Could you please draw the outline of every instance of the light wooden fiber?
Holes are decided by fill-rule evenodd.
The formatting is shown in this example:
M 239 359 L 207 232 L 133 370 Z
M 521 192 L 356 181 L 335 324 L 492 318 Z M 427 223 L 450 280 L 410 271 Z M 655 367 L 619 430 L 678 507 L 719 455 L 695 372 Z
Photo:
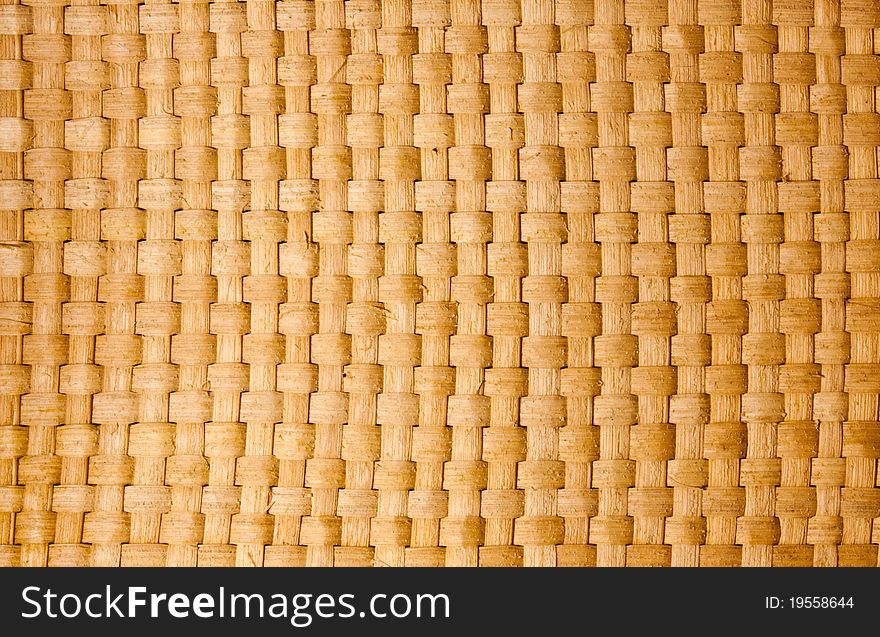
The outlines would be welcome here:
M 880 542 L 880 171 L 880 2 L 865 0 L 366 0 L 202 1 L 0 0 L 0 565 L 515 566 L 877 566 Z

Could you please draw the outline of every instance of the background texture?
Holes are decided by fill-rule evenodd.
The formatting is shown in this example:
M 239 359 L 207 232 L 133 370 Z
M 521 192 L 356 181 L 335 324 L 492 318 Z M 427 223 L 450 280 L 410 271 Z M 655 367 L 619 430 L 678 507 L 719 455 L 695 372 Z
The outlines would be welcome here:
M 0 10 L 0 563 L 10 565 L 725 565 L 877 565 L 880 524 L 878 395 L 880 391 L 880 113 L 880 4 L 871 0 L 291 0 L 275 2 L 4 0 Z

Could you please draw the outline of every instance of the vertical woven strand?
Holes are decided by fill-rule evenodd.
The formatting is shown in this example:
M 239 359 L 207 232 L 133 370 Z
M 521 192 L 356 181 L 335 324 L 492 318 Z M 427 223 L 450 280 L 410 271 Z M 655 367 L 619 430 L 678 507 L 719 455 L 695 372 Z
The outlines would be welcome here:
M 418 52 L 413 57 L 413 82 L 419 88 L 419 113 L 413 117 L 413 145 L 420 150 L 421 180 L 415 184 L 415 209 L 421 213 L 421 244 L 416 247 L 416 267 L 423 286 L 423 297 L 416 307 L 416 332 L 422 341 L 420 366 L 415 369 L 415 392 L 419 395 L 418 426 L 413 429 L 412 461 L 416 463 L 414 488 L 409 497 L 408 515 L 412 520 L 411 547 L 407 549 L 406 564 L 417 566 L 444 566 L 447 550 L 441 546 L 441 521 L 448 516 L 449 506 L 448 492 L 444 489 L 444 469 L 451 455 L 452 433 L 447 424 L 448 396 L 453 393 L 455 381 L 454 370 L 450 364 L 450 337 L 455 333 L 457 312 L 451 297 L 451 281 L 457 271 L 456 250 L 451 242 L 450 213 L 453 208 L 454 187 L 449 178 L 450 167 L 449 148 L 455 145 L 453 116 L 447 113 L 447 86 L 452 80 L 452 57 L 446 50 L 446 29 L 452 23 L 450 2 L 413 2 L 412 25 L 418 29 Z
M 4 566 L 17 566 L 21 561 L 21 548 L 16 540 L 16 519 L 24 504 L 24 486 L 19 484 L 19 459 L 26 454 L 28 431 L 22 419 L 21 405 L 31 386 L 30 371 L 23 361 L 23 342 L 32 325 L 32 305 L 25 301 L 24 282 L 33 276 L 34 248 L 26 242 L 49 239 L 54 234 L 61 240 L 67 238 L 63 214 L 58 219 L 59 223 L 44 225 L 48 232 L 43 232 L 42 228 L 30 230 L 25 210 L 33 207 L 33 184 L 24 179 L 23 164 L 24 153 L 32 144 L 33 126 L 24 110 L 24 99 L 27 89 L 32 86 L 32 63 L 21 58 L 23 36 L 33 30 L 32 8 L 15 3 L 0 5 L 0 22 L 4 26 L 0 41 L 0 109 L 4 130 L 0 159 L 0 235 L 5 253 L 0 270 L 0 362 L 3 380 L 0 389 L 0 487 L 4 495 L 0 509 L 0 562 Z M 31 220 L 38 216 L 34 211 L 30 216 Z
M 710 163 L 701 124 L 707 119 L 702 114 L 708 110 L 709 89 L 701 84 L 700 54 L 707 48 L 704 43 L 718 37 L 723 45 L 732 47 L 733 25 L 736 21 L 727 10 L 713 20 L 711 14 L 707 22 L 719 21 L 719 27 L 713 32 L 710 27 L 698 26 L 703 5 L 689 0 L 679 0 L 668 3 L 669 25 L 663 32 L 663 48 L 668 54 L 670 82 L 665 89 L 666 108 L 671 114 L 672 146 L 667 149 L 667 180 L 673 183 L 675 216 L 670 221 L 668 232 L 677 245 L 675 252 L 677 283 L 670 298 L 683 305 L 677 315 L 678 340 L 672 347 L 673 362 L 678 368 L 676 394 L 669 402 L 669 421 L 674 424 L 674 458 L 667 463 L 667 484 L 673 488 L 673 516 L 667 520 L 666 539 L 672 546 L 671 564 L 677 566 L 697 566 L 701 557 L 700 546 L 706 541 L 706 522 L 703 518 L 702 488 L 707 485 L 708 464 L 704 457 L 704 435 L 711 408 L 707 387 L 711 372 L 703 368 L 709 362 L 708 345 L 704 336 L 703 307 L 691 304 L 708 300 L 702 244 L 706 239 L 705 218 L 696 217 L 708 208 L 702 183 L 708 178 Z M 728 108 L 724 101 L 733 98 L 729 85 L 719 98 L 719 111 Z M 723 162 L 723 179 L 732 179 L 729 164 Z M 727 149 L 726 160 L 731 161 L 733 151 Z M 717 65 L 726 70 L 728 59 Z M 708 9 L 714 9 L 720 3 L 710 3 Z M 708 270 L 709 254 L 705 254 L 705 263 Z
M 632 370 L 632 388 L 639 401 L 638 425 L 631 430 L 630 456 L 635 460 L 635 487 L 629 491 L 628 511 L 633 518 L 633 545 L 627 550 L 627 565 L 665 566 L 671 564 L 672 552 L 666 544 L 665 519 L 673 513 L 674 490 L 667 488 L 666 462 L 669 458 L 670 445 L 669 404 L 678 387 L 676 368 L 671 367 L 671 338 L 676 332 L 675 307 L 670 301 L 672 279 L 677 273 L 675 248 L 668 240 L 671 234 L 668 213 L 675 211 L 671 180 L 682 192 L 693 185 L 677 183 L 694 168 L 698 171 L 688 177 L 695 181 L 703 163 L 699 156 L 684 170 L 679 169 L 675 150 L 667 148 L 672 145 L 672 117 L 664 109 L 663 80 L 669 80 L 670 54 L 662 49 L 669 42 L 693 41 L 697 27 L 668 26 L 665 41 L 660 27 L 668 22 L 666 3 L 658 3 L 649 10 L 643 4 L 627 5 L 626 20 L 630 26 L 632 55 L 627 56 L 627 78 L 633 84 L 633 112 L 629 117 L 629 144 L 635 148 L 636 180 L 631 186 L 631 208 L 638 216 L 638 244 L 632 247 L 632 274 L 638 277 L 639 292 L 638 303 L 633 306 L 632 331 L 638 338 L 639 367 Z M 687 361 L 681 361 L 682 384 L 688 386 Z
M 776 514 L 780 519 L 780 545 L 774 549 L 773 565 L 812 565 L 814 551 L 808 544 L 809 518 L 816 513 L 816 489 L 811 483 L 811 461 L 815 454 L 816 430 L 813 414 L 813 396 L 820 388 L 820 369 L 815 351 L 814 334 L 820 330 L 821 304 L 815 297 L 822 281 L 819 277 L 818 244 L 813 241 L 814 235 L 821 233 L 822 217 L 814 214 L 819 210 L 819 183 L 813 180 L 813 170 L 809 145 L 817 143 L 818 117 L 810 111 L 810 85 L 816 82 L 816 57 L 809 53 L 809 32 L 814 20 L 812 3 L 773 3 L 773 23 L 777 25 L 778 50 L 773 59 L 774 82 L 779 84 L 780 110 L 775 123 L 776 144 L 780 147 L 784 182 L 778 185 L 779 209 L 784 218 L 772 217 L 772 225 L 764 225 L 765 231 L 774 241 L 785 240 L 780 246 L 780 272 L 786 276 L 786 298 L 780 306 L 780 331 L 786 334 L 786 361 L 780 372 L 780 390 L 786 395 L 785 422 L 780 423 L 777 432 L 777 452 L 781 467 L 780 487 L 776 491 Z
M 202 491 L 201 511 L 204 515 L 203 543 L 199 546 L 197 559 L 200 566 L 232 566 L 235 562 L 235 551 L 231 543 L 232 518 L 240 509 L 240 490 L 235 484 L 235 463 L 244 446 L 244 429 L 238 422 L 238 394 L 241 390 L 241 335 L 249 331 L 248 311 L 242 300 L 241 284 L 238 278 L 243 258 L 235 249 L 235 238 L 240 237 L 239 214 L 249 194 L 242 170 L 242 150 L 249 145 L 248 117 L 243 114 L 242 88 L 248 82 L 247 63 L 242 56 L 241 33 L 248 29 L 245 5 L 235 2 L 213 2 L 209 8 L 209 28 L 215 39 L 214 57 L 210 60 L 211 85 L 216 91 L 216 114 L 211 120 L 211 146 L 217 148 L 217 180 L 211 184 L 211 203 L 201 223 L 195 224 L 191 236 L 193 243 L 183 242 L 183 281 L 189 281 L 195 291 L 192 301 L 209 301 L 208 333 L 197 339 L 187 335 L 189 361 L 207 364 L 206 381 L 201 387 L 209 393 L 204 429 L 204 455 L 208 465 L 208 484 Z M 189 264 L 188 255 L 199 259 Z
M 170 366 L 166 366 L 168 379 L 176 372 L 176 385 L 169 383 L 168 421 L 174 424 L 174 455 L 166 459 L 165 483 L 171 497 L 170 510 L 163 515 L 159 542 L 169 545 L 165 563 L 170 566 L 197 566 L 198 546 L 205 541 L 205 493 L 210 477 L 205 444 L 205 423 L 211 420 L 211 398 L 208 392 L 208 364 L 213 360 L 214 342 L 210 335 L 210 304 L 216 297 L 216 283 L 210 276 L 210 241 L 217 237 L 216 215 L 212 209 L 211 183 L 218 179 L 218 152 L 215 148 L 211 116 L 216 114 L 218 96 L 211 84 L 211 58 L 216 55 L 216 37 L 212 31 L 208 3 L 181 3 L 178 8 L 178 33 L 173 34 L 173 56 L 179 59 L 179 86 L 174 91 L 174 112 L 180 123 L 180 148 L 175 151 L 175 178 L 181 182 L 181 209 L 174 212 L 174 237 L 177 248 L 166 242 L 169 259 L 178 259 L 170 303 L 163 305 L 175 321 L 178 311 L 180 324 L 170 343 Z
M 880 19 L 880 6 L 858 2 L 843 2 L 841 9 L 840 24 L 843 28 L 845 52 L 841 60 L 841 82 L 846 92 L 846 112 L 843 116 L 843 142 L 848 165 L 841 159 L 839 163 L 840 173 L 845 171 L 844 197 L 845 209 L 849 214 L 850 235 L 846 247 L 845 267 L 850 276 L 851 299 L 875 299 L 880 291 L 880 275 L 878 271 L 878 248 L 880 244 L 880 220 L 877 209 L 878 194 L 878 126 L 876 85 L 880 79 L 876 40 Z M 846 330 L 851 332 L 851 358 L 845 368 L 844 390 L 848 395 L 848 407 L 842 433 L 842 455 L 847 458 L 834 535 L 828 535 L 828 542 L 837 541 L 837 566 L 878 566 L 878 547 L 870 542 L 878 540 L 877 460 L 880 455 L 877 423 L 880 418 L 878 411 L 880 348 L 877 323 L 877 301 L 868 303 L 871 319 L 861 322 L 858 311 L 853 313 L 854 323 Z
M 483 81 L 480 55 L 486 51 L 487 31 L 481 24 L 481 9 L 478 2 L 470 0 L 452 0 L 451 5 L 451 25 L 447 30 L 445 50 L 451 54 L 452 80 L 448 95 L 447 109 L 453 116 L 455 146 L 449 149 L 449 178 L 455 182 L 455 211 L 450 218 L 450 236 L 456 252 L 456 273 L 451 282 L 451 300 L 457 303 L 457 330 L 450 340 L 450 363 L 455 369 L 455 390 L 448 403 L 447 423 L 452 427 L 451 459 L 444 467 L 444 487 L 449 493 L 449 516 L 441 522 L 441 543 L 446 546 L 446 566 L 476 566 L 478 562 L 478 546 L 483 543 L 484 525 L 480 512 L 481 491 L 486 487 L 486 465 L 482 458 L 482 430 L 490 421 L 490 401 L 484 394 L 484 368 L 491 365 L 492 343 L 486 332 L 486 304 L 492 296 L 492 282 L 487 275 L 487 244 L 491 227 L 486 208 L 485 182 L 491 178 L 491 164 L 484 134 L 483 115 L 488 109 L 488 88 Z
M 59 478 L 61 459 L 55 455 L 55 427 L 62 421 L 64 404 L 57 393 L 59 376 L 58 366 L 66 363 L 68 355 L 67 336 L 62 334 L 61 305 L 69 299 L 69 282 L 63 273 L 66 254 L 62 241 L 68 237 L 55 234 L 35 243 L 33 249 L 33 273 L 25 290 L 25 300 L 33 302 L 32 333 L 23 338 L 22 362 L 30 367 L 29 395 L 22 400 L 21 422 L 28 427 L 27 452 L 18 462 L 18 480 L 24 487 L 22 511 L 16 518 L 16 535 L 22 545 L 21 564 L 44 567 L 48 558 L 48 544 L 54 540 L 56 515 L 52 510 L 52 486 Z M 33 64 L 34 78 L 33 87 L 25 93 L 24 117 L 34 121 L 32 147 L 24 153 L 24 179 L 33 180 L 35 211 L 46 213 L 64 208 L 64 182 L 71 177 L 71 154 L 64 147 L 64 121 L 70 118 L 72 107 L 70 92 L 64 90 L 64 64 L 70 59 L 70 41 L 62 30 L 64 5 L 37 3 L 32 7 L 33 31 L 22 37 L 21 57 Z M 100 266 L 86 248 L 82 261 L 84 270 Z M 62 215 L 69 224 L 69 212 Z
M 555 20 L 560 29 L 560 52 L 557 56 L 557 77 L 562 87 L 562 113 L 559 117 L 559 144 L 564 148 L 565 180 L 560 183 L 560 205 L 568 236 L 556 235 L 567 240 L 562 246 L 562 273 L 568 281 L 568 302 L 562 305 L 562 334 L 567 340 L 567 361 L 560 373 L 560 392 L 566 399 L 566 419 L 559 433 L 559 459 L 565 463 L 565 487 L 558 492 L 558 514 L 565 519 L 565 543 L 557 547 L 557 566 L 595 566 L 597 558 L 596 543 L 591 541 L 592 519 L 598 512 L 598 491 L 593 481 L 593 461 L 598 459 L 599 428 L 594 419 L 595 397 L 600 393 L 601 373 L 595 366 L 595 338 L 602 333 L 601 307 L 596 301 L 596 278 L 601 272 L 601 256 L 599 247 L 595 242 L 595 215 L 598 211 L 599 195 L 598 183 L 594 180 L 592 154 L 598 142 L 598 115 L 593 111 L 590 85 L 596 81 L 596 55 L 590 49 L 590 27 L 594 19 L 593 7 L 587 3 L 573 2 L 556 4 Z
M 141 6 L 139 13 L 139 29 L 146 41 L 146 58 L 139 66 L 139 82 L 145 93 L 146 111 L 138 123 L 138 145 L 146 151 L 146 178 L 139 183 L 139 206 L 145 209 L 145 240 L 138 243 L 137 271 L 143 278 L 143 298 L 136 304 L 135 331 L 141 339 L 142 362 L 132 370 L 132 388 L 138 396 L 138 421 L 129 428 L 128 455 L 133 458 L 131 485 L 125 488 L 125 510 L 131 514 L 131 541 L 123 549 L 121 564 L 159 566 L 166 564 L 166 542 L 176 543 L 170 517 L 173 477 L 165 458 L 173 449 L 173 431 L 168 420 L 168 392 L 177 390 L 177 368 L 170 364 L 171 335 L 180 332 L 180 309 L 172 301 L 173 276 L 180 274 L 179 244 L 174 241 L 174 209 L 181 205 L 180 196 L 182 182 L 176 179 L 175 154 L 181 146 L 180 118 L 175 115 L 174 92 L 180 82 L 180 71 L 173 47 L 179 24 L 178 8 L 165 2 Z
M 742 418 L 747 427 L 748 437 L 747 456 L 740 464 L 741 482 L 746 487 L 744 516 L 738 521 L 737 542 L 743 545 L 742 564 L 748 566 L 770 566 L 772 562 L 772 547 L 779 539 L 779 520 L 773 514 L 773 497 L 780 478 L 779 464 L 776 458 L 776 425 L 784 416 L 783 396 L 778 392 L 779 366 L 785 359 L 785 336 L 779 332 L 779 301 L 785 296 L 784 279 L 779 273 L 779 247 L 765 225 L 764 215 L 775 215 L 777 210 L 777 191 L 775 182 L 781 177 L 779 149 L 775 146 L 774 115 L 779 109 L 778 85 L 772 82 L 772 54 L 776 49 L 776 30 L 771 24 L 770 2 L 749 1 L 742 4 L 742 25 L 736 30 L 737 46 L 743 52 L 743 83 L 739 93 L 739 109 L 745 116 L 745 145 L 740 151 L 740 177 L 746 184 L 745 214 L 740 221 L 741 240 L 744 245 L 746 273 L 742 280 L 743 298 L 748 304 L 748 334 L 743 337 L 743 362 L 748 365 L 748 390 L 742 399 Z
M 136 332 L 136 304 L 144 299 L 144 279 L 138 272 L 138 242 L 146 238 L 146 208 L 150 202 L 150 188 L 139 181 L 148 178 L 146 151 L 139 147 L 139 118 L 146 115 L 146 96 L 138 81 L 138 65 L 146 56 L 145 37 L 139 33 L 138 6 L 133 4 L 114 4 L 109 7 L 109 34 L 102 40 L 102 56 L 110 71 L 110 89 L 103 93 L 104 116 L 110 119 L 111 144 L 103 157 L 103 173 L 111 182 L 112 205 L 133 223 L 118 223 L 118 230 L 109 232 L 105 268 L 101 253 L 93 257 L 99 279 L 98 300 L 104 303 L 105 333 L 96 340 L 95 362 L 103 369 L 97 380 L 102 391 L 93 398 L 92 421 L 99 426 L 96 441 L 87 439 L 84 431 L 69 443 L 73 449 L 85 442 L 90 448 L 89 483 L 95 487 L 93 509 L 84 518 L 83 541 L 92 544 L 91 564 L 97 566 L 119 565 L 122 558 L 122 544 L 130 541 L 130 514 L 124 510 L 125 485 L 131 484 L 133 462 L 127 454 L 128 427 L 138 421 L 138 397 L 132 390 L 132 367 L 142 362 L 142 339 Z M 71 266 L 80 261 L 80 255 L 70 253 Z
M 287 230 L 279 249 L 279 272 L 286 280 L 286 301 L 279 306 L 278 329 L 284 340 L 284 359 L 277 369 L 276 386 L 282 397 L 281 421 L 275 428 L 273 455 L 278 458 L 278 486 L 273 489 L 269 513 L 275 516 L 273 546 L 266 548 L 265 565 L 305 565 L 306 551 L 300 544 L 303 517 L 311 512 L 310 492 L 305 488 L 306 462 L 314 452 L 314 426 L 308 423 L 309 394 L 316 389 L 316 368 L 310 362 L 310 337 L 317 330 L 315 306 L 311 302 L 311 277 L 317 273 L 317 250 L 311 239 L 311 215 L 317 203 L 317 191 L 311 177 L 310 157 L 317 140 L 317 118 L 311 111 L 309 86 L 313 83 L 316 70 L 314 59 L 308 55 L 308 32 L 315 24 L 314 6 L 304 2 L 283 2 L 276 5 L 276 25 L 283 37 L 283 54 L 277 61 L 278 82 L 284 89 L 284 112 L 278 116 L 278 145 L 285 148 L 286 176 L 279 184 L 279 209 L 283 212 Z
M 59 391 L 65 395 L 63 425 L 56 429 L 56 453 L 62 457 L 60 481 L 53 494 L 53 508 L 57 513 L 54 545 L 50 547 L 48 565 L 88 566 L 91 547 L 81 543 L 84 513 L 91 508 L 93 489 L 87 485 L 90 445 L 67 444 L 78 439 L 78 432 L 88 441 L 94 434 L 92 419 L 92 395 L 100 389 L 94 384 L 100 378 L 94 365 L 95 337 L 105 331 L 104 308 L 98 301 L 98 275 L 105 273 L 101 265 L 93 271 L 78 268 L 71 250 L 70 301 L 62 306 L 62 329 L 69 334 L 69 364 L 60 368 Z M 65 207 L 72 209 L 55 217 L 68 223 L 56 225 L 71 242 L 103 258 L 103 209 L 109 208 L 109 183 L 102 178 L 101 153 L 108 148 L 110 132 L 109 122 L 102 117 L 100 91 L 107 88 L 109 79 L 105 64 L 101 62 L 101 38 L 106 32 L 107 7 L 89 5 L 65 7 L 63 31 L 71 37 L 71 61 L 65 64 L 65 85 L 71 92 L 71 119 L 65 123 L 64 144 L 72 153 L 71 179 L 65 184 Z M 36 231 L 41 225 L 35 218 L 33 227 Z
M 562 93 L 557 78 L 557 53 L 560 47 L 559 29 L 555 23 L 555 8 L 552 2 L 523 2 L 522 24 L 517 30 L 517 48 L 523 55 L 523 83 L 518 89 L 518 98 L 524 121 L 524 146 L 520 151 L 520 178 L 526 182 L 526 207 L 521 219 L 521 235 L 528 248 L 528 273 L 522 283 L 523 302 L 528 303 L 529 335 L 522 340 L 522 366 L 528 369 L 528 395 L 521 400 L 520 424 L 527 429 L 527 459 L 518 465 L 517 487 L 525 490 L 524 516 L 516 522 L 515 543 L 524 545 L 524 566 L 556 566 L 556 546 L 564 541 L 564 521 L 558 514 L 557 492 L 565 482 L 564 464 L 559 460 L 559 428 L 566 420 L 566 403 L 560 395 L 561 370 L 567 358 L 567 339 L 562 335 L 562 305 L 569 300 L 567 282 L 562 276 L 561 244 L 567 238 L 564 218 L 560 213 L 560 181 L 565 178 L 564 158 L 559 143 L 558 113 L 561 109 Z
M 345 27 L 344 3 L 334 0 L 323 0 L 316 4 L 316 29 L 309 37 L 309 49 L 317 64 L 316 84 L 312 87 L 311 110 L 317 114 L 318 140 L 312 155 L 312 176 L 319 181 L 320 206 L 313 218 L 314 238 L 319 250 L 319 271 L 313 285 L 313 299 L 318 304 L 319 331 L 311 340 L 311 361 L 318 366 L 317 392 L 312 394 L 309 407 L 309 421 L 315 424 L 315 459 L 309 462 L 305 483 L 312 488 L 312 514 L 303 521 L 303 543 L 309 545 L 308 564 L 326 566 L 333 565 L 334 546 L 340 543 L 341 521 L 338 515 L 338 492 L 345 484 L 345 463 L 341 460 L 342 426 L 348 419 L 348 397 L 343 391 L 341 371 L 350 360 L 350 341 L 345 335 L 345 309 L 351 298 L 351 280 L 347 273 L 346 245 L 351 243 L 352 221 L 347 211 L 347 180 L 351 179 L 352 163 L 351 149 L 345 145 L 346 135 L 345 119 L 351 108 L 351 87 L 343 83 L 346 57 L 350 52 L 350 36 Z
M 745 503 L 745 485 L 740 483 L 740 460 L 746 453 L 746 427 L 741 421 L 741 396 L 747 388 L 746 368 L 742 363 L 741 337 L 746 330 L 747 307 L 741 300 L 741 270 L 738 219 L 743 206 L 744 189 L 740 179 L 740 148 L 745 142 L 745 122 L 738 105 L 738 94 L 743 75 L 742 53 L 737 50 L 735 32 L 741 14 L 738 2 L 723 7 L 700 1 L 698 19 L 704 30 L 704 53 L 700 56 L 699 79 L 706 87 L 701 129 L 702 143 L 707 147 L 708 173 L 702 187 L 704 215 L 680 217 L 676 240 L 677 248 L 681 270 L 675 300 L 679 303 L 693 303 L 691 313 L 679 316 L 679 333 L 673 359 L 676 365 L 705 366 L 704 376 L 694 376 L 695 389 L 703 388 L 708 397 L 708 420 L 703 435 L 703 453 L 707 461 L 706 489 L 703 495 L 701 512 L 705 519 L 705 546 L 700 547 L 699 564 L 705 566 L 735 566 L 741 563 L 742 548 L 736 538 L 738 519 L 743 515 Z M 685 495 L 684 487 L 702 487 L 701 481 L 672 483 L 674 477 L 670 472 L 670 482 Z M 686 543 L 700 545 L 699 528 Z M 725 249 L 732 255 L 728 266 L 723 259 Z
M 483 3 L 482 22 L 487 28 L 488 51 L 483 57 L 483 78 L 489 89 L 489 113 L 484 116 L 485 144 L 491 151 L 491 180 L 486 182 L 486 209 L 491 214 L 492 232 L 487 255 L 487 272 L 493 281 L 494 295 L 487 307 L 487 333 L 492 339 L 492 367 L 486 370 L 484 392 L 490 399 L 490 425 L 483 433 L 483 458 L 487 463 L 487 488 L 481 496 L 481 514 L 485 519 L 485 545 L 480 551 L 480 565 L 499 566 L 522 566 L 524 549 L 514 541 L 516 520 L 524 515 L 524 495 L 517 487 L 517 465 L 526 459 L 526 430 L 519 426 L 520 399 L 527 394 L 527 371 L 521 368 L 522 338 L 528 334 L 527 306 L 522 302 L 522 279 L 528 272 L 527 254 L 520 233 L 520 216 L 525 207 L 525 184 L 520 180 L 519 153 L 524 144 L 524 123 L 518 107 L 517 88 L 523 77 L 522 53 L 516 50 L 516 29 L 521 20 L 521 4 L 517 1 L 492 4 Z
M 232 522 L 232 543 L 237 545 L 236 565 L 264 565 L 264 546 L 272 543 L 274 521 L 269 511 L 271 488 L 277 484 L 277 460 L 272 454 L 275 423 L 281 421 L 281 395 L 276 392 L 276 367 L 284 358 L 283 338 L 278 333 L 278 307 L 286 293 L 284 282 L 278 275 L 278 244 L 286 235 L 282 216 L 278 209 L 278 183 L 285 175 L 285 153 L 278 145 L 277 115 L 284 107 L 283 88 L 277 84 L 276 60 L 282 51 L 282 35 L 275 28 L 276 20 L 273 2 L 247 2 L 247 32 L 241 33 L 242 55 L 248 59 L 248 85 L 243 91 L 243 111 L 250 119 L 250 145 L 242 154 L 242 177 L 250 183 L 250 201 L 242 218 L 242 241 L 250 247 L 249 262 L 242 283 L 242 300 L 250 308 L 249 333 L 242 337 L 242 361 L 248 368 L 248 390 L 242 394 L 240 420 L 246 424 L 244 455 L 236 461 L 235 484 L 241 486 L 240 512 Z
M 379 34 L 377 51 L 382 55 L 384 82 L 379 91 L 379 110 L 384 113 L 383 145 L 379 157 L 379 177 L 384 183 L 384 204 L 379 223 L 379 242 L 384 245 L 384 269 L 379 281 L 379 298 L 386 311 L 386 333 L 379 338 L 378 363 L 383 366 L 383 386 L 377 402 L 377 421 L 381 429 L 380 459 L 374 481 L 378 494 L 377 516 L 372 522 L 371 543 L 375 548 L 375 560 L 380 565 L 401 566 L 405 564 L 405 548 L 411 539 L 411 521 L 407 515 L 407 501 L 415 476 L 415 466 L 411 459 L 412 427 L 418 423 L 418 397 L 415 393 L 414 370 L 421 362 L 421 338 L 415 333 L 417 304 L 423 299 L 421 282 L 416 272 L 416 244 L 422 237 L 415 213 L 415 181 L 422 177 L 418 149 L 414 147 L 414 115 L 418 110 L 418 89 L 413 83 L 412 55 L 418 50 L 417 33 L 411 27 L 412 5 L 401 0 L 382 0 L 382 28 Z
M 278 486 L 273 491 L 269 512 L 275 516 L 274 546 L 266 549 L 266 565 L 305 565 L 307 551 L 301 544 L 303 517 L 311 513 L 311 495 L 305 484 L 307 463 L 314 453 L 315 427 L 309 423 L 309 394 L 316 389 L 317 369 L 310 361 L 310 338 L 317 330 L 316 306 L 312 303 L 311 277 L 317 274 L 317 251 L 312 239 L 312 213 L 317 205 L 317 187 L 311 176 L 311 150 L 317 143 L 317 118 L 311 111 L 310 85 L 314 82 L 316 70 L 314 57 L 308 55 L 308 34 L 315 24 L 314 6 L 305 2 L 283 2 L 276 6 L 276 27 L 283 33 L 284 55 L 278 59 L 278 80 L 285 90 L 285 112 L 279 116 L 279 145 L 286 148 L 287 175 L 279 185 L 279 207 L 285 214 L 287 232 L 279 252 L 279 273 L 287 279 L 287 301 L 279 306 L 278 330 L 285 338 L 285 361 L 277 368 L 277 389 L 283 394 L 282 422 L 276 426 L 273 453 L 279 460 Z
M 351 364 L 345 367 L 344 389 L 349 395 L 349 420 L 343 431 L 342 457 L 346 464 L 345 489 L 340 492 L 338 511 L 343 520 L 341 547 L 337 549 L 336 565 L 368 566 L 373 564 L 375 552 L 370 542 L 372 520 L 378 512 L 377 494 L 374 489 L 375 463 L 380 456 L 381 430 L 376 426 L 378 395 L 382 387 L 382 370 L 378 363 L 379 334 L 384 331 L 385 316 L 379 301 L 378 280 L 383 271 L 384 257 L 379 241 L 380 227 L 379 213 L 384 207 L 384 191 L 379 178 L 380 152 L 384 138 L 384 120 L 380 110 L 380 87 L 384 77 L 382 59 L 378 54 L 379 34 L 383 24 L 380 2 L 372 1 L 346 4 L 346 26 L 352 30 L 351 53 L 347 60 L 346 83 L 351 85 L 351 112 L 346 121 L 347 144 L 352 148 L 352 179 L 348 186 L 348 204 L 352 214 L 352 243 L 348 252 L 348 271 L 352 279 L 352 301 L 346 308 L 346 338 L 350 338 Z
M 635 151 L 629 145 L 626 121 L 633 105 L 633 87 L 625 79 L 625 52 L 630 48 L 630 31 L 624 24 L 624 2 L 616 0 L 602 0 L 596 3 L 595 23 L 590 32 L 590 48 L 596 55 L 596 82 L 591 96 L 593 109 L 598 115 L 598 141 L 593 153 L 593 176 L 599 183 L 599 209 L 595 217 L 595 239 L 601 250 L 601 274 L 596 281 L 596 299 L 602 306 L 602 334 L 595 338 L 595 365 L 601 368 L 601 395 L 594 400 L 594 421 L 600 428 L 599 459 L 593 462 L 593 483 L 599 491 L 599 514 L 592 520 L 590 538 L 597 546 L 597 566 L 624 566 L 626 562 L 626 546 L 632 543 L 633 521 L 628 515 L 627 491 L 634 486 L 635 467 L 630 458 L 630 427 L 637 422 L 638 400 L 631 392 L 631 369 L 638 361 L 637 338 L 631 333 L 632 305 L 638 298 L 637 279 L 631 275 L 631 245 L 637 238 L 637 218 L 630 211 L 630 181 L 636 176 Z

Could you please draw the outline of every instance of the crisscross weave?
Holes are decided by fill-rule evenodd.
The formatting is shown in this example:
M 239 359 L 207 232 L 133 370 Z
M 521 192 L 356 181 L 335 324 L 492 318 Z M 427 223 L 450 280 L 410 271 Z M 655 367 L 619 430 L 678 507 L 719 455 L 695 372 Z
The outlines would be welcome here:
M 880 392 L 880 3 L 872 0 L 298 0 L 268 1 L 0 0 L 0 563 L 7 565 L 236 565 L 703 566 L 877 565 L 880 524 L 878 396 Z

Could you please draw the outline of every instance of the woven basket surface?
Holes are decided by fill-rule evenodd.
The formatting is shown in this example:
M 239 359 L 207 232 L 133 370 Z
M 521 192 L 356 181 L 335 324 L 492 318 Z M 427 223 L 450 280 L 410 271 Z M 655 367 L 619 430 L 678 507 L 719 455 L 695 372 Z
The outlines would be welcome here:
M 206 1 L 0 0 L 0 565 L 374 566 L 877 566 L 880 541 L 880 216 L 880 4 L 874 0 L 360 0 Z

